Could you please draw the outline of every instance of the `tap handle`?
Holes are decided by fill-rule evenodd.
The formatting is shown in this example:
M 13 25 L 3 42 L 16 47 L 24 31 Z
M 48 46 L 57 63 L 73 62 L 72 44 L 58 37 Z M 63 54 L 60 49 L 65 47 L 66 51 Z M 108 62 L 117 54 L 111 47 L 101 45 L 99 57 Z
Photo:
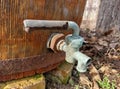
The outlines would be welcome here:
M 31 28 L 50 28 L 48 29 L 53 28 L 58 28 L 61 29 L 59 28 L 64 29 L 72 29 L 73 30 L 73 34 L 71 35 L 75 36 L 79 36 L 80 29 L 78 24 L 72 21 L 61 21 L 57 20 L 59 21 L 55 20 L 33 20 L 27 19 L 23 21 L 26 33 L 27 32 L 28 32 L 32 30 L 33 29 L 28 29 Z
M 24 23 L 25 31 L 28 32 L 32 30 L 33 29 L 28 29 L 31 28 L 50 28 L 48 29 L 52 28 L 65 29 L 69 28 L 68 27 L 68 22 L 66 21 L 62 21 L 48 20 L 24 20 L 23 23 Z

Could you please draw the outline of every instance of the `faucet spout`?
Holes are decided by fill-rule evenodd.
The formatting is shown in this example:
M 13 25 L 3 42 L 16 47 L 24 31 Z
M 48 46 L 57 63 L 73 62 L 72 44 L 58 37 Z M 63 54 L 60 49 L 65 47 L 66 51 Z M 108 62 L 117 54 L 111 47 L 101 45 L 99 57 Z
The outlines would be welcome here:
M 76 69 L 80 72 L 86 72 L 87 70 L 88 65 L 89 66 L 91 62 L 91 58 L 84 54 L 78 51 L 79 52 L 75 52 L 73 55 L 73 58 L 77 61 L 77 65 Z
M 70 35 L 67 35 L 65 39 L 66 39 L 65 41 L 63 37 L 65 36 L 62 34 L 55 34 L 51 36 L 53 37 L 51 38 L 50 36 L 51 41 L 50 39 L 48 42 L 49 45 L 47 47 L 52 49 L 54 52 L 59 51 L 64 51 L 66 53 L 65 60 L 69 63 L 73 63 L 73 65 L 76 61 L 77 63 L 77 68 L 76 66 L 77 71 L 82 72 L 86 72 L 87 70 L 88 65 L 91 63 L 91 58 L 84 54 L 80 52 L 79 53 L 79 48 L 82 46 L 84 39 L 81 37 L 80 36 L 76 38 L 77 37 L 73 38 L 72 37 L 74 36 Z M 53 42 L 58 43 L 56 44 L 52 44 Z M 57 40 L 58 39 L 60 40 Z

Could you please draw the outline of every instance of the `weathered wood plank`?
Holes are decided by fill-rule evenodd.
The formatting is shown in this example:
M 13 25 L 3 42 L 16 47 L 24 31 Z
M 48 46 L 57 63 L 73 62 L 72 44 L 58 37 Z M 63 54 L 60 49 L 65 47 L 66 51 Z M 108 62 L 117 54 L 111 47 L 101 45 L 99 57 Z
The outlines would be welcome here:
M 71 20 L 76 21 L 79 25 L 81 22 L 82 16 L 86 0 L 0 0 L 0 59 L 17 58 L 27 57 L 40 54 L 47 51 L 46 46 L 46 44 L 47 40 L 51 33 L 56 32 L 62 32 L 62 31 L 55 30 L 51 31 L 50 30 L 44 31 L 38 31 L 27 34 L 23 29 L 23 20 L 26 19 L 48 19 L 67 20 Z M 67 32 L 63 32 L 65 33 L 67 34 Z

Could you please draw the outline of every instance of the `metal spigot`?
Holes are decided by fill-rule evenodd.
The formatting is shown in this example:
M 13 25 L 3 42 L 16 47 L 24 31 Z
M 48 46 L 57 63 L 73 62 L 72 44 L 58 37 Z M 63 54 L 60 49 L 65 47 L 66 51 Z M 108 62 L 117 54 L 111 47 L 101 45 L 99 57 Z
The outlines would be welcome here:
M 71 21 L 57 21 L 41 20 L 24 20 L 24 27 L 26 28 L 25 31 L 28 32 L 31 30 L 29 29 L 34 27 L 45 28 L 58 28 L 71 29 L 73 30 L 73 34 L 70 34 L 65 37 L 64 34 L 58 33 L 53 33 L 48 40 L 47 44 L 47 48 L 49 48 L 53 50 L 55 52 L 60 51 L 64 51 L 66 54 L 65 60 L 69 63 L 75 63 L 77 61 L 78 63 L 76 69 L 80 72 L 85 72 L 87 70 L 87 66 L 90 64 L 90 60 L 91 58 L 80 52 L 79 49 L 83 44 L 84 40 L 81 36 L 79 36 L 80 29 L 78 25 L 75 22 Z
M 69 63 L 75 63 L 77 60 L 77 65 L 76 69 L 80 72 L 86 72 L 87 68 L 91 61 L 91 58 L 84 54 L 79 51 L 79 48 L 82 47 L 84 40 L 81 36 L 74 36 L 71 34 L 67 35 L 64 40 L 63 36 L 64 38 L 64 34 L 58 33 L 55 34 L 53 34 L 52 37 L 50 37 L 48 41 L 47 48 L 51 48 L 54 52 L 60 51 L 64 51 L 66 54 L 65 60 Z M 53 42 L 57 44 L 52 44 Z

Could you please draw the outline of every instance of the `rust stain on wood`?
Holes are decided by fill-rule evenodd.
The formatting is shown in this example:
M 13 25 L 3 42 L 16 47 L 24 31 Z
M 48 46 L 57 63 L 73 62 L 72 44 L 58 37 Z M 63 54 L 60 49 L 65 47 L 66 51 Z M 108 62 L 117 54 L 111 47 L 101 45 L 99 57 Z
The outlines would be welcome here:
M 46 45 L 47 40 L 51 33 L 56 32 L 64 32 L 65 34 L 69 33 L 65 31 L 53 30 L 52 31 L 48 29 L 49 30 L 43 31 L 45 30 L 39 31 L 35 31 L 31 33 L 26 33 L 23 29 L 23 20 L 26 19 L 46 19 L 50 20 L 54 19 L 63 20 L 71 20 L 76 21 L 79 25 L 81 22 L 82 16 L 86 0 L 0 0 L 0 59 L 2 60 L 16 58 L 20 58 L 32 56 L 44 53 L 45 52 L 47 52 Z

